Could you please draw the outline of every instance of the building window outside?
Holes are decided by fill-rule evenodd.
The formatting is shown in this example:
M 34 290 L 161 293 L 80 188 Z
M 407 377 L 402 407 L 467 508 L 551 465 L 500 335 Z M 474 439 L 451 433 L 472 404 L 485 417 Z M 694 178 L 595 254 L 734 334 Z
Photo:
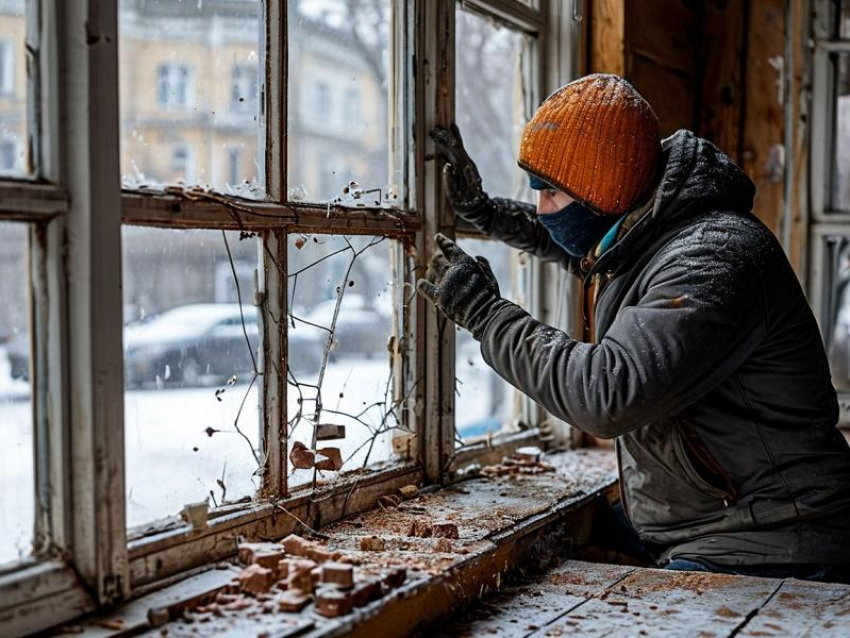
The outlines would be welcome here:
M 12 172 L 16 167 L 16 143 L 12 140 L 7 139 L 0 141 L 0 172 Z
M 236 110 L 255 110 L 258 98 L 258 75 L 256 66 L 238 65 L 234 65 L 232 72 L 231 107 Z
M 241 154 L 239 148 L 230 148 L 228 151 L 228 182 L 230 185 L 234 185 L 239 181 L 240 157 Z
M 179 145 L 174 147 L 172 151 L 171 170 L 176 179 L 174 181 L 182 181 L 189 184 L 194 183 L 195 176 L 193 156 L 192 150 L 186 145 Z
M 362 117 L 361 95 L 359 89 L 352 87 L 347 89 L 345 93 L 344 104 L 345 121 L 348 123 L 355 123 L 360 121 Z
M 0 94 L 14 94 L 14 48 L 11 41 L 7 39 L 0 39 Z
M 193 74 L 191 68 L 186 64 L 167 63 L 159 65 L 157 72 L 157 100 L 160 105 L 166 107 L 183 107 L 190 106 L 193 100 L 192 89 Z
M 316 119 L 326 122 L 331 119 L 332 111 L 332 95 L 330 86 L 322 81 L 315 84 L 314 108 L 312 109 Z

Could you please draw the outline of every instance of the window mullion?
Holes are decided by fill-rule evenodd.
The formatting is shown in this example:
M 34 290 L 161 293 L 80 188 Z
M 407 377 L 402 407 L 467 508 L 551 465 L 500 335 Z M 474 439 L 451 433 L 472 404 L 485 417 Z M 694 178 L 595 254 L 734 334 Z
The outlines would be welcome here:
M 260 245 L 262 270 L 261 294 L 262 310 L 260 314 L 262 323 L 263 347 L 261 362 L 263 376 L 262 383 L 262 404 L 263 426 L 262 437 L 265 465 L 263 479 L 263 494 L 270 497 L 277 497 L 287 494 L 287 370 L 286 366 L 288 301 L 286 272 L 287 256 L 287 235 L 285 231 L 277 230 L 266 233 Z
M 61 92 L 64 96 L 62 167 L 71 202 L 67 217 L 67 315 L 66 368 L 70 424 L 71 504 L 73 515 L 73 559 L 77 570 L 98 602 L 111 605 L 129 592 L 125 522 L 124 437 L 121 264 L 121 205 L 119 157 L 118 52 L 117 3 L 93 3 L 83 0 L 58 3 L 61 70 Z
M 286 138 L 287 112 L 287 67 L 288 61 L 286 41 L 287 0 L 273 1 L 266 0 L 264 4 L 265 10 L 265 54 L 264 111 L 266 138 L 264 158 L 267 190 L 271 200 L 277 202 L 285 202 L 287 189 L 286 182 L 286 157 L 287 147 Z

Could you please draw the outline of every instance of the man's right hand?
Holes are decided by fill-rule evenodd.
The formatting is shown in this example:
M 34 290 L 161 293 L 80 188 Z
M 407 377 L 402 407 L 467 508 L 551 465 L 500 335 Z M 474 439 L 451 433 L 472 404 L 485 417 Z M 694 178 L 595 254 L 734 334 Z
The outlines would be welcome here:
M 453 122 L 448 129 L 438 126 L 430 132 L 438 154 L 447 161 L 443 169 L 443 177 L 449 201 L 456 214 L 474 225 L 479 226 L 482 221 L 482 214 L 490 198 L 482 189 L 481 178 L 477 168 L 465 150 L 458 127 Z

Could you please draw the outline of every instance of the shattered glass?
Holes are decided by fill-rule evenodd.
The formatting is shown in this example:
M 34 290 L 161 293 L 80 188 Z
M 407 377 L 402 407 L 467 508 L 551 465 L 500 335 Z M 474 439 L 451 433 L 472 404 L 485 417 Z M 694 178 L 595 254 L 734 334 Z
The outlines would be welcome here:
M 26 557 L 31 553 L 33 545 L 35 493 L 33 409 L 31 395 L 29 306 L 30 299 L 28 263 L 29 259 L 28 228 L 24 223 L 0 222 L 0 267 L 5 276 L 0 280 L 0 442 L 0 560 L 0 565 Z
M 120 0 L 119 11 L 120 44 L 119 55 L 121 138 L 121 170 L 124 188 L 161 187 L 165 185 L 198 186 L 250 198 L 264 198 L 263 156 L 265 151 L 262 101 L 264 72 L 263 49 L 264 45 L 263 6 L 260 0 L 184 2 L 169 0 Z
M 0 4 L 0 176 L 21 176 L 32 172 L 28 140 L 29 132 L 27 115 L 28 93 L 28 84 L 26 50 L 26 0 L 8 0 Z
M 371 236 L 294 235 L 290 239 L 288 271 L 289 281 L 288 369 L 289 450 L 302 445 L 310 451 L 338 447 L 343 470 L 351 470 L 394 457 L 393 439 L 398 436 L 403 398 L 396 397 L 394 373 L 387 347 L 393 333 L 398 290 L 394 283 L 391 265 L 392 240 Z M 314 472 L 308 467 L 296 467 L 290 462 L 290 487 L 312 481 Z M 317 426 L 344 426 L 344 436 L 314 441 Z M 319 478 L 326 481 L 337 475 L 334 471 L 322 471 Z
M 126 486 L 128 528 L 178 514 L 185 504 L 207 501 L 210 507 L 250 499 L 261 482 L 256 472 L 262 461 L 258 440 L 261 427 L 258 388 L 260 336 L 257 307 L 253 305 L 255 272 L 258 261 L 258 239 L 234 231 L 198 230 L 167 230 L 125 226 L 122 233 L 123 255 Z
M 375 206 L 398 203 L 400 176 L 395 169 L 391 175 L 389 133 L 390 96 L 392 83 L 390 57 L 390 20 L 393 3 L 389 0 L 289 0 L 288 60 L 289 100 L 287 112 L 289 201 L 328 202 L 336 200 L 347 206 Z

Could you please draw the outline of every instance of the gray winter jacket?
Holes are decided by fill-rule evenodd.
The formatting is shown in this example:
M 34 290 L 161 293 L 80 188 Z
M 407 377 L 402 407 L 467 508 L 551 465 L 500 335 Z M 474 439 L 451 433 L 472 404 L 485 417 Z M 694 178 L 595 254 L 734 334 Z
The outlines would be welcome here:
M 484 358 L 501 376 L 556 416 L 599 438 L 616 438 L 624 509 L 643 541 L 664 549 L 664 557 L 702 557 L 725 564 L 804 563 L 850 563 L 850 448 L 836 428 L 838 405 L 818 327 L 797 279 L 777 239 L 751 212 L 755 188 L 746 175 L 711 143 L 682 130 L 664 141 L 665 170 L 652 208 L 584 274 L 607 273 L 611 279 L 598 295 L 595 319 L 596 343 L 584 343 L 536 320 L 516 305 L 502 299 L 478 334 Z M 576 270 L 576 264 L 550 241 L 529 207 L 518 206 L 493 218 L 492 236 Z

